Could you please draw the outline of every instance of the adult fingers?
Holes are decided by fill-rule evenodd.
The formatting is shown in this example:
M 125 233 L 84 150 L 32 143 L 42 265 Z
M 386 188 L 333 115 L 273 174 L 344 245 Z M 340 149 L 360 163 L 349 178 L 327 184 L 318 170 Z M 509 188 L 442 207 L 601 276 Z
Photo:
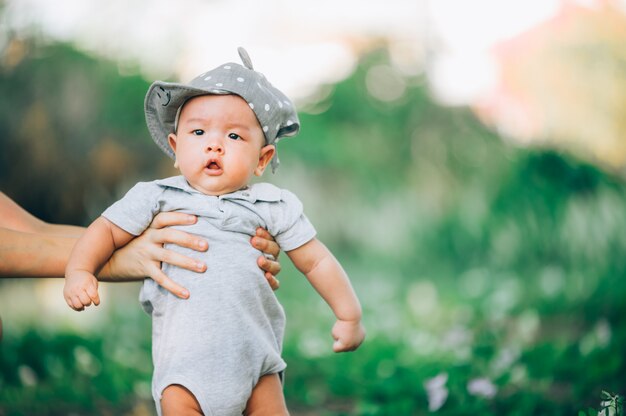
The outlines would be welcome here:
M 275 278 L 275 276 L 268 272 L 266 272 L 265 275 L 265 277 L 269 284 L 272 289 L 272 290 L 276 291 L 275 290 L 279 289 L 280 285 L 280 281 L 279 280 Z
M 174 225 L 182 225 L 191 224 L 195 223 L 197 219 L 195 216 L 178 212 L 162 212 L 155 216 L 155 217 L 150 225 L 151 228 L 162 228 Z
M 189 293 L 187 289 L 181 286 L 175 282 L 164 273 L 160 269 L 155 267 L 155 268 L 151 270 L 150 276 L 156 283 L 176 296 L 183 299 L 187 299 L 189 297 Z
M 198 251 L 206 251 L 208 248 L 208 242 L 192 234 L 179 230 L 171 228 L 165 228 L 161 229 L 150 230 L 150 237 L 152 241 L 162 244 L 169 243 L 184 247 Z
M 274 238 L 270 235 L 268 231 L 262 228 L 257 228 L 256 234 L 252 239 L 252 243 L 254 247 L 266 253 L 278 258 L 280 251 L 280 246 L 275 242 Z
M 280 263 L 276 261 L 268 259 L 264 256 L 260 256 L 257 260 L 258 266 L 263 270 L 275 276 L 279 274 L 282 269 Z
M 153 260 L 164 263 L 183 268 L 191 271 L 198 272 L 204 272 L 206 269 L 206 264 L 200 261 L 170 250 L 162 248 L 155 248 L 153 252 Z

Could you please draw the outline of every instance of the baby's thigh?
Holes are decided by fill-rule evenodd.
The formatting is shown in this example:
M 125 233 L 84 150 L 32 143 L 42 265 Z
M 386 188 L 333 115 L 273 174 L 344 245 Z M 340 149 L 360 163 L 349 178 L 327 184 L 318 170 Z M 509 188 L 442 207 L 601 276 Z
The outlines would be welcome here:
M 184 387 L 180 385 L 173 384 L 166 387 L 163 391 L 161 401 L 161 410 L 163 416 L 194 415 L 203 415 L 199 404 L 194 395 Z
M 271 374 L 261 377 L 254 388 L 248 401 L 244 413 L 245 416 L 272 416 L 289 415 L 284 398 L 282 385 L 278 374 Z

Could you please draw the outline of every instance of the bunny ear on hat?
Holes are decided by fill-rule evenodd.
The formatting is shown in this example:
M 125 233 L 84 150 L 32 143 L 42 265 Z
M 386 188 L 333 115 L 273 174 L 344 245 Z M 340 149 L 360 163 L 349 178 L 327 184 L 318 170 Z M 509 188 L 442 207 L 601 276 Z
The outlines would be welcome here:
M 173 159 L 174 155 L 168 144 L 168 135 L 175 132 L 178 112 L 187 100 L 200 95 L 215 94 L 221 95 L 234 94 L 243 98 L 253 111 L 262 129 L 267 144 L 275 145 L 280 138 L 294 136 L 299 132 L 300 124 L 295 106 L 282 92 L 269 83 L 263 74 L 254 70 L 251 60 L 246 50 L 241 47 L 237 49 L 243 65 L 235 63 L 226 63 L 200 75 L 187 84 L 156 81 L 150 87 L 146 95 L 144 106 L 147 125 L 153 139 L 166 154 Z M 278 165 L 278 157 L 274 156 L 271 168 L 275 171 Z
M 238 47 L 237 49 L 241 60 L 245 67 L 251 70 L 253 70 L 254 69 L 250 58 L 246 50 L 242 47 Z

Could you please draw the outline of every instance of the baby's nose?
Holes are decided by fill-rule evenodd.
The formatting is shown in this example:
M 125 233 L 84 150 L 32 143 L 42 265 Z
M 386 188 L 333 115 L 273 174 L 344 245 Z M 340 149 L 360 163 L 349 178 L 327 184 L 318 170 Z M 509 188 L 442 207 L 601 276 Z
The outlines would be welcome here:
M 223 147 L 221 143 L 217 142 L 211 142 L 207 144 L 206 151 L 209 152 L 214 152 L 223 153 Z

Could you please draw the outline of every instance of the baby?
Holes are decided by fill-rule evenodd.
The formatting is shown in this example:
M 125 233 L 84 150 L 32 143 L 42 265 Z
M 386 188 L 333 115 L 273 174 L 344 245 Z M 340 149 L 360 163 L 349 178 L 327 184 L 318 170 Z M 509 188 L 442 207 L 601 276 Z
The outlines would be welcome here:
M 95 274 L 116 249 L 126 244 L 145 229 L 159 211 L 177 211 L 198 215 L 198 222 L 184 229 L 208 240 L 212 249 L 201 254 L 184 248 L 171 247 L 191 257 L 202 256 L 209 269 L 200 277 L 177 267 L 163 265 L 164 272 L 191 291 L 190 299 L 179 299 L 149 280 L 144 281 L 139 300 L 152 318 L 154 372 L 152 390 L 159 414 L 204 414 L 208 415 L 287 414 L 280 380 L 286 365 L 281 356 L 285 319 L 283 309 L 256 263 L 259 252 L 248 244 L 257 227 L 267 228 L 297 267 L 329 305 L 337 319 L 332 329 L 334 352 L 352 351 L 360 345 L 365 335 L 361 320 L 361 307 L 345 272 L 330 251 L 315 237 L 316 232 L 304 214 L 302 205 L 294 194 L 267 183 L 248 184 L 253 176 L 261 176 L 269 163 L 274 169 L 278 166 L 275 144 L 279 138 L 298 134 L 299 122 L 293 104 L 260 73 L 255 71 L 245 50 L 238 48 L 244 65 L 228 63 L 198 76 L 189 85 L 160 82 L 153 83 L 146 96 L 145 109 L 147 124 L 153 139 L 175 162 L 182 175 L 156 181 L 139 183 L 91 224 L 74 248 L 66 270 L 64 296 L 69 306 L 78 310 L 100 302 Z

